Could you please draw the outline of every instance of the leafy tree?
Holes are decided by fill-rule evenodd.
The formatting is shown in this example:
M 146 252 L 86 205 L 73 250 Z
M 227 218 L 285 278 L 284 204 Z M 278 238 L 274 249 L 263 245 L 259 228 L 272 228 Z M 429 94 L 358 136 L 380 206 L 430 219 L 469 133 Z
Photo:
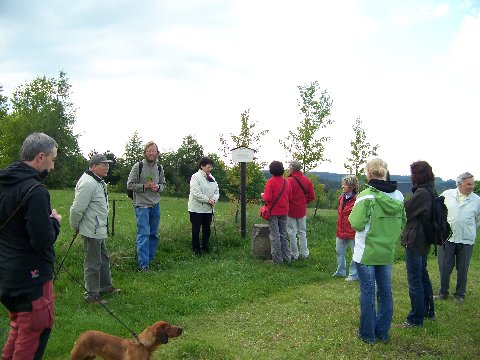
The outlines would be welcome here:
M 2 146 L 2 151 L 0 157 L 0 165 L 5 166 L 18 158 L 18 153 L 24 139 L 32 132 L 43 132 L 54 138 L 58 144 L 58 154 L 55 166 L 56 170 L 50 174 L 46 181 L 47 186 L 58 188 L 74 185 L 84 166 L 84 160 L 78 145 L 78 136 L 73 133 L 76 110 L 70 100 L 70 91 L 71 87 L 64 72 L 60 72 L 59 77 L 55 78 L 38 77 L 29 83 L 22 84 L 15 90 L 11 99 L 12 105 L 12 112 L 5 117 L 0 124 L 0 142 Z
M 177 151 L 176 156 L 178 173 L 185 183 L 189 184 L 192 174 L 198 171 L 198 166 L 200 159 L 204 157 L 204 150 L 203 148 L 192 135 L 187 135 L 189 136 L 184 137 L 181 145 Z
M 114 166 L 111 167 L 106 181 L 112 181 L 112 191 L 125 192 L 127 180 L 133 165 L 143 159 L 143 149 L 142 140 L 139 136 L 137 131 L 135 131 L 129 138 L 125 146 L 124 154 L 123 158 L 115 158 Z M 106 155 L 110 153 L 108 150 L 105 154 L 107 158 L 113 160 Z
M 324 161 L 330 161 L 324 158 L 324 143 L 331 139 L 327 136 L 318 137 L 319 130 L 325 128 L 334 122 L 329 117 L 331 111 L 332 101 L 327 91 L 321 91 L 317 81 L 304 86 L 298 86 L 301 99 L 297 100 L 303 119 L 298 127 L 294 130 L 290 130 L 288 135 L 285 140 L 279 140 L 280 143 L 292 159 L 302 161 L 304 173 L 316 167 L 319 162 Z
M 8 99 L 7 97 L 2 95 L 3 90 L 3 86 L 1 84 L 0 87 L 0 125 L 2 121 L 7 115 L 8 111 Z
M 218 155 L 210 152 L 207 156 L 214 161 L 214 170 L 213 168 L 212 173 L 219 187 L 220 197 L 221 200 L 225 200 L 227 196 L 228 191 L 231 187 L 228 178 L 228 174 L 229 168 L 225 163 Z
M 255 202 L 260 199 L 260 194 L 263 192 L 266 180 L 265 176 L 260 167 L 260 165 L 254 162 L 247 162 L 246 165 L 246 200 L 251 202 Z M 240 190 L 241 172 L 240 163 L 231 168 L 228 172 L 228 178 L 229 186 L 227 189 L 228 194 L 233 198 L 240 198 Z
M 263 136 L 269 132 L 269 130 L 263 130 L 257 133 L 256 133 L 254 129 L 258 122 L 251 122 L 249 118 L 249 109 L 241 113 L 241 122 L 240 133 L 236 135 L 230 132 L 231 142 L 226 139 L 223 134 L 220 134 L 220 138 L 221 148 L 219 149 L 225 158 L 230 158 L 232 148 L 245 147 L 252 148 L 255 152 L 259 152 L 261 139 Z M 265 163 L 257 163 L 262 166 L 265 166 Z M 233 161 L 231 159 L 229 163 L 233 165 Z
M 474 181 L 474 188 L 473 192 L 478 195 L 480 195 L 480 181 L 476 181 L 478 180 Z
M 231 153 L 231 148 L 246 147 L 253 149 L 257 153 L 260 148 L 261 138 L 270 131 L 268 130 L 263 130 L 257 133 L 255 130 L 256 122 L 251 122 L 249 116 L 249 110 L 245 110 L 241 115 L 241 122 L 240 133 L 237 135 L 230 133 L 231 143 L 220 133 L 220 140 L 222 147 L 220 150 L 225 158 L 229 158 Z M 265 183 L 265 177 L 261 169 L 266 163 L 255 160 L 246 164 L 246 198 L 250 201 L 259 199 Z M 229 186 L 226 191 L 231 197 L 235 198 L 239 197 L 240 191 L 240 164 L 230 160 L 230 164 L 234 166 L 228 172 Z
M 142 143 L 143 141 L 139 136 L 137 131 L 135 131 L 128 140 L 124 152 L 124 165 L 130 168 L 136 163 L 143 159 L 143 147 Z
M 165 189 L 165 193 L 171 195 L 184 196 L 188 194 L 188 190 L 186 186 L 184 181 L 182 180 L 177 167 L 177 160 L 175 151 L 169 151 L 167 152 L 163 152 L 160 154 L 159 161 L 163 167 L 165 175 L 165 179 L 167 183 L 167 187 Z
M 344 167 L 350 172 L 348 173 L 353 174 L 359 178 L 365 175 L 364 172 L 364 165 L 368 160 L 369 157 L 373 156 L 377 156 L 377 151 L 379 144 L 372 146 L 366 140 L 366 135 L 365 131 L 362 127 L 362 123 L 359 116 L 355 122 L 353 129 L 355 134 L 355 138 L 350 142 L 351 148 L 351 157 L 347 158 L 348 163 L 344 163 Z
M 112 161 L 109 167 L 109 171 L 107 175 L 104 179 L 104 181 L 111 185 L 117 185 L 121 180 L 121 178 L 117 173 L 118 160 L 114 153 L 113 153 L 109 150 L 107 150 L 104 154 L 107 159 Z
M 192 174 L 196 172 L 198 169 L 199 160 L 204 156 L 204 150 L 203 148 L 192 135 L 184 137 L 182 144 L 176 152 L 165 152 L 160 155 L 160 162 L 164 168 L 166 180 L 169 185 L 167 188 L 167 193 L 179 196 L 185 196 L 189 194 L 189 185 Z

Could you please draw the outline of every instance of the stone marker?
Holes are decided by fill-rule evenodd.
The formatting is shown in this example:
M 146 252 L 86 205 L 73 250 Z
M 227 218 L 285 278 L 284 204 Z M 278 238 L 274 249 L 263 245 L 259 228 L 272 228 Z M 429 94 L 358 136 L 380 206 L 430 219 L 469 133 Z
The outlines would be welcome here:
M 253 256 L 257 256 L 267 260 L 272 258 L 271 252 L 271 248 L 269 236 L 269 224 L 254 224 L 252 230 L 251 251 Z

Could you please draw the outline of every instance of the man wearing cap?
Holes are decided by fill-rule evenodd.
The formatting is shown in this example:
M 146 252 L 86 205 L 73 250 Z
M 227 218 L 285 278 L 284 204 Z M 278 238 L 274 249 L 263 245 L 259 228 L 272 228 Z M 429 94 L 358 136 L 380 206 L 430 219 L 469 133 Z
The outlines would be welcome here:
M 112 287 L 111 275 L 109 261 L 109 255 L 105 243 L 107 236 L 108 212 L 109 210 L 107 188 L 103 178 L 108 174 L 110 160 L 101 154 L 94 154 L 89 161 L 89 169 L 81 176 L 76 185 L 75 192 L 75 198 L 70 210 L 70 224 L 75 233 L 82 235 L 84 242 L 84 251 L 85 255 L 84 262 L 85 302 L 90 303 L 106 303 L 101 296 L 103 294 L 117 294 L 120 290 Z

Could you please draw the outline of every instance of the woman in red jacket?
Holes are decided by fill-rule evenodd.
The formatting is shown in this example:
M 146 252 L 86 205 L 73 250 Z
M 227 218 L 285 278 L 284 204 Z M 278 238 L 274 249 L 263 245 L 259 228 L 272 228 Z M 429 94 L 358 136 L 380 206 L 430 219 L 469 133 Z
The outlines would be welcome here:
M 266 183 L 264 191 L 261 195 L 266 204 L 271 210 L 271 217 L 269 221 L 270 238 L 273 263 L 280 263 L 285 262 L 290 263 L 291 259 L 286 226 L 287 222 L 287 217 L 289 209 L 289 201 L 291 194 L 291 188 L 289 183 L 283 176 L 284 172 L 284 168 L 282 163 L 278 161 L 273 161 L 269 166 L 269 172 L 273 175 Z
M 336 272 L 331 276 L 346 277 L 346 253 L 347 247 L 350 247 L 353 256 L 355 241 L 354 242 L 355 233 L 348 220 L 348 216 L 349 216 L 355 203 L 356 197 L 358 192 L 359 186 L 358 180 L 355 175 L 348 175 L 343 178 L 341 183 L 342 193 L 339 198 L 338 214 L 336 236 L 336 246 L 337 268 Z M 350 264 L 349 273 L 345 281 L 357 281 L 358 277 L 355 264 L 352 259 Z

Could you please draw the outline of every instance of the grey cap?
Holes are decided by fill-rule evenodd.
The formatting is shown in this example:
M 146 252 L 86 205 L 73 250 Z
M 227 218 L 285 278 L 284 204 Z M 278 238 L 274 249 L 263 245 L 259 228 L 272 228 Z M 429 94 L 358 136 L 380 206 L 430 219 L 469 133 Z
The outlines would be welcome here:
M 97 165 L 101 163 L 109 163 L 113 162 L 112 160 L 108 160 L 105 155 L 101 154 L 94 154 L 89 161 L 89 166 Z

